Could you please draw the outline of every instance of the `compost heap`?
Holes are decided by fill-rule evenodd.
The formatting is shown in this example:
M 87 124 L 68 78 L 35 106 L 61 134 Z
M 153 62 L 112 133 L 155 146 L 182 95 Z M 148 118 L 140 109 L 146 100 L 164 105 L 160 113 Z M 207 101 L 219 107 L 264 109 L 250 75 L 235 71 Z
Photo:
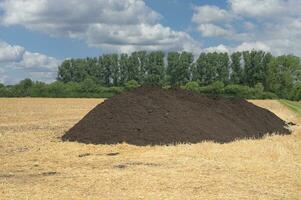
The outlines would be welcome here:
M 166 90 L 158 87 L 144 86 L 131 91 L 122 93 L 113 97 L 98 105 L 73 127 L 61 138 L 65 141 L 76 141 L 84 143 L 101 144 L 114 144 L 126 142 L 127 143 L 141 146 L 148 145 L 162 145 L 182 143 L 196 143 L 207 140 L 222 143 L 230 142 L 237 139 L 248 138 L 262 138 L 266 133 L 283 134 L 290 134 L 289 130 L 285 128 L 286 126 L 285 122 L 269 111 L 240 98 L 214 98 L 201 95 L 197 93 L 179 89 L 172 89 Z

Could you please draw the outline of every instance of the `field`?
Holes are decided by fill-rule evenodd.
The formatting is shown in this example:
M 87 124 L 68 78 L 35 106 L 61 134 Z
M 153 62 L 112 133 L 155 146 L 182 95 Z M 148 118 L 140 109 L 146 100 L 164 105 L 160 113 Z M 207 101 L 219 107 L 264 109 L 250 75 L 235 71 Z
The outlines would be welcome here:
M 299 126 L 294 126 L 292 135 L 286 136 L 269 136 L 260 140 L 241 140 L 226 144 L 219 144 L 208 142 L 193 145 L 183 144 L 172 146 L 138 147 L 125 144 L 115 145 L 87 145 L 61 141 L 60 137 L 98 103 L 103 100 L 97 99 L 41 99 L 22 98 L 18 99 L 0 99 L 0 199 L 301 199 L 301 130 Z M 299 104 L 295 103 L 288 109 L 283 102 L 272 100 L 255 100 L 250 102 L 270 110 L 286 121 L 301 124 L 301 117 L 295 111 L 300 109 Z

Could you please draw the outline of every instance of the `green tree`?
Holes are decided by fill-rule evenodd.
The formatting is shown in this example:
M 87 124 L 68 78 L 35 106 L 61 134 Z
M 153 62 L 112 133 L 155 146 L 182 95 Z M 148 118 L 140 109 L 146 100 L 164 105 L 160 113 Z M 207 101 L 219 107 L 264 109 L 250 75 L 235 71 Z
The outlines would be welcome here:
M 206 85 L 210 83 L 211 76 L 209 74 L 209 67 L 207 59 L 207 54 L 205 53 L 201 53 L 199 57 L 196 62 L 195 69 L 195 79 L 199 81 L 202 85 Z M 211 69 L 210 71 L 212 71 Z
M 47 86 L 49 86 L 45 83 L 38 81 L 36 82 L 35 82 L 31 88 L 30 96 L 33 97 L 47 97 Z
M 139 51 L 134 53 L 138 54 L 135 56 L 137 56 L 139 61 L 138 70 L 139 76 L 138 74 L 139 80 L 140 81 L 138 82 L 143 83 L 146 77 L 146 71 L 148 60 L 148 55 L 146 51 Z
M 274 58 L 272 58 L 268 65 L 267 82 L 267 89 L 272 92 L 276 93 L 279 97 L 283 98 L 287 98 L 290 94 L 295 86 L 299 84 L 300 82 L 300 75 L 301 69 L 300 58 L 292 55 L 283 55 L 285 56 L 281 56 Z
M 184 52 L 180 53 L 174 52 L 170 52 L 167 57 L 168 63 L 167 70 L 167 74 L 169 82 L 171 86 L 176 86 L 185 85 L 190 79 L 190 72 L 191 66 L 193 62 L 193 57 L 192 53 Z
M 111 56 L 109 55 L 104 55 L 99 58 L 99 61 L 101 68 L 102 81 L 105 86 L 110 86 L 111 84 L 112 73 L 111 64 Z
M 199 90 L 199 85 L 196 81 L 192 81 L 187 83 L 186 84 L 184 87 L 184 89 L 193 91 L 198 92 Z
M 231 54 L 231 76 L 230 80 L 232 84 L 238 84 L 242 83 L 243 75 L 243 70 L 241 64 L 241 56 L 242 56 L 241 52 L 236 52 Z
M 228 82 L 229 76 L 229 58 L 227 53 L 219 53 L 215 52 L 213 53 L 201 53 L 196 63 L 196 67 L 197 79 L 202 83 L 200 84 L 206 85 L 210 84 L 216 81 L 220 81 L 225 83 Z
M 118 86 L 119 84 L 120 74 L 120 70 L 118 62 L 119 62 L 118 54 L 111 54 L 110 57 L 110 64 L 112 80 L 114 86 Z
M 94 92 L 96 91 L 97 85 L 93 79 L 91 78 L 86 78 L 81 84 L 81 91 L 85 93 L 89 93 Z
M 263 79 L 262 83 L 265 89 L 267 89 L 268 85 L 267 81 L 268 77 L 269 64 L 273 58 L 272 54 L 270 53 L 265 53 L 264 57 L 262 61 L 263 69 Z
M 229 81 L 229 55 L 226 53 L 213 53 L 213 56 L 215 60 L 215 64 L 217 73 L 217 77 L 216 80 L 224 83 L 228 83 Z
M 64 83 L 59 81 L 55 81 L 57 82 L 52 82 L 54 83 L 49 84 L 48 88 L 48 92 L 51 97 L 65 97 L 67 96 L 69 92 L 67 91 Z
M 134 52 L 134 54 L 133 52 L 129 58 L 128 63 L 128 80 L 134 80 L 139 82 L 140 79 L 139 74 L 139 68 L 140 62 L 138 54 Z
M 177 68 L 176 73 L 178 76 L 177 81 L 177 85 L 183 85 L 190 81 L 190 71 L 194 58 L 193 59 L 193 54 L 191 53 L 186 52 L 182 52 L 179 59 L 179 64 Z
M 252 50 L 254 51 L 248 52 L 249 51 L 243 52 L 244 66 L 244 84 L 249 85 L 247 86 L 253 87 L 258 83 L 266 84 L 266 80 L 267 66 L 270 61 L 271 57 L 271 55 L 266 53 L 262 51 L 256 51 Z
M 128 91 L 129 90 L 136 88 L 140 86 L 138 82 L 134 80 L 131 80 L 125 83 L 125 87 Z
M 85 64 L 85 70 L 87 74 L 87 76 L 84 80 L 88 77 L 89 78 L 93 79 L 96 83 L 97 82 L 101 83 L 101 67 L 100 67 L 98 59 L 94 57 L 95 58 L 87 58 L 84 60 Z
M 155 52 L 151 52 L 148 57 L 148 63 L 146 69 L 146 77 L 145 82 L 149 84 L 161 85 L 163 83 L 165 74 L 164 73 L 165 70 L 164 65 L 164 53 L 161 51 L 157 51 Z
M 177 69 L 179 65 L 179 63 L 180 53 L 176 52 L 169 52 L 167 56 L 167 59 L 168 63 L 166 73 L 168 81 L 171 86 L 176 86 L 177 84 Z
M 119 59 L 120 73 L 120 84 L 123 85 L 128 81 L 128 74 L 129 62 L 129 58 L 128 54 L 122 53 L 124 54 L 121 54 Z
M 30 91 L 32 87 L 34 84 L 34 82 L 30 79 L 26 78 L 28 79 L 25 79 L 19 82 L 18 84 L 13 87 L 14 89 L 14 93 L 18 96 L 23 96 L 21 97 L 30 96 Z
M 72 79 L 71 81 L 76 82 L 81 82 L 85 80 L 88 75 L 86 69 L 87 71 L 86 65 L 86 61 L 83 59 L 73 59 L 71 60 L 72 64 L 72 71 L 73 69 L 72 76 L 73 74 Z
M 62 81 L 65 83 L 68 83 L 66 82 L 72 81 L 73 77 L 73 73 L 72 62 L 71 60 L 65 60 L 58 68 L 58 75 L 57 80 Z

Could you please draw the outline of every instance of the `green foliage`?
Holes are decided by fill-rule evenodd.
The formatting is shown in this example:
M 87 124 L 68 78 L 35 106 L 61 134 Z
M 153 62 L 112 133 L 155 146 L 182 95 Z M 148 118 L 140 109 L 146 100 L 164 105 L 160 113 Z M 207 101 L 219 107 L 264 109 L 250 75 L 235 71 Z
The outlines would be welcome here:
M 283 98 L 287 98 L 294 92 L 294 88 L 298 87 L 298 86 L 300 82 L 300 73 L 301 67 L 300 58 L 290 55 L 284 55 L 286 56 L 281 56 L 274 58 L 272 58 L 268 65 L 267 82 L 267 90 L 276 93 L 279 97 Z
M 257 83 L 254 88 L 255 92 L 254 96 L 258 98 L 261 98 L 262 97 L 264 92 L 264 88 L 262 83 Z
M 295 86 L 292 90 L 290 94 L 290 98 L 289 99 L 297 101 L 301 99 L 301 83 L 299 83 L 299 84 Z
M 210 85 L 201 87 L 197 90 L 201 93 L 208 94 L 214 96 L 214 97 L 219 96 L 234 97 L 238 97 L 250 99 L 276 99 L 279 97 L 273 93 L 269 92 L 265 92 L 264 93 L 262 84 L 258 84 L 253 88 L 246 86 L 236 84 L 232 84 L 225 86 L 222 82 L 218 81 Z
M 139 81 L 139 64 L 140 64 L 139 60 L 139 56 L 137 52 L 135 52 L 129 57 L 128 62 L 128 71 L 127 69 L 128 76 L 128 80 L 134 80 Z
M 271 92 L 265 92 L 261 95 L 263 96 L 257 97 L 257 99 L 279 99 L 279 97 L 275 94 Z
M 0 97 L 60 97 L 64 98 L 71 97 L 97 97 L 106 98 L 111 97 L 125 90 L 121 87 L 104 87 L 98 84 L 91 78 L 87 78 L 82 82 L 79 83 L 75 82 L 71 82 L 65 83 L 61 81 L 57 81 L 50 84 L 46 84 L 41 82 L 34 82 L 28 79 L 22 81 L 14 86 L 0 87 Z
M 126 90 L 131 90 L 140 86 L 138 82 L 134 80 L 131 80 L 127 82 L 126 81 L 125 86 Z
M 217 81 L 207 86 L 200 87 L 199 91 L 202 93 L 209 94 L 213 95 L 214 96 L 222 95 L 224 92 L 224 86 L 225 86 L 223 82 L 219 81 Z
M 199 86 L 198 82 L 194 81 L 190 81 L 192 82 L 185 83 L 187 84 L 183 87 L 184 89 L 196 92 L 199 92 L 200 87 Z
M 250 52 L 249 51 L 243 52 L 244 68 L 244 73 L 243 78 L 244 84 L 253 87 L 258 83 L 263 83 L 261 84 L 266 85 L 267 80 L 266 82 L 268 71 L 268 65 L 271 59 L 272 59 L 272 55 L 270 53 L 266 53 L 262 51 L 254 51 L 254 50 Z
M 28 96 L 30 92 L 30 90 L 33 84 L 32 80 L 28 79 L 25 79 L 21 81 L 11 89 L 13 89 L 13 94 L 15 94 L 22 97 L 24 96 Z
M 242 56 L 241 52 L 236 52 L 231 54 L 231 67 L 232 71 L 230 81 L 233 84 L 238 84 L 242 83 L 243 75 L 243 69 L 241 65 Z
M 227 53 L 219 53 L 216 52 L 212 53 L 202 53 L 199 57 L 196 62 L 196 71 L 195 69 L 196 76 L 195 74 L 196 79 L 202 83 L 202 84 L 207 85 L 214 83 L 212 82 L 220 81 L 224 83 L 227 83 L 229 78 L 229 72 L 230 74 L 229 67 L 229 57 Z
M 254 93 L 252 89 L 250 87 L 246 86 L 245 86 L 234 84 L 230 85 L 228 85 L 224 88 L 224 92 L 228 95 L 230 96 L 234 96 L 244 98 L 249 98 L 253 97 Z
M 236 52 L 229 55 L 226 53 L 201 53 L 195 62 L 193 56 L 190 52 L 171 52 L 166 55 L 164 52 L 158 51 L 150 52 L 142 51 L 138 51 L 130 54 L 108 54 L 95 58 L 73 59 L 65 60 L 58 68 L 57 82 L 47 84 L 26 79 L 13 86 L 5 86 L 0 83 L 0 96 L 7 97 L 37 96 L 46 97 L 50 96 L 57 97 L 109 97 L 125 89 L 130 89 L 145 84 L 159 85 L 165 87 L 181 87 L 191 90 L 214 95 L 235 96 L 239 96 L 247 98 L 277 98 L 277 97 L 296 100 L 301 100 L 301 65 L 300 58 L 292 55 L 286 55 L 275 57 L 268 53 L 261 51 L 254 51 Z
M 95 82 L 92 78 L 87 78 L 81 83 L 80 88 L 82 92 L 89 92 L 87 93 L 95 91 L 97 88 L 97 86 Z M 69 85 L 73 88 L 77 87 L 74 85 L 73 85 Z
M 191 66 L 193 62 L 193 55 L 190 53 L 184 52 L 180 53 L 174 52 L 170 52 L 167 57 L 168 62 L 167 69 L 167 78 L 169 83 L 172 87 L 184 85 L 190 80 L 190 72 Z
M 112 71 L 113 70 L 112 66 L 113 62 L 112 57 L 111 55 L 103 55 L 99 60 L 99 61 L 101 68 L 101 77 L 102 81 L 105 86 L 109 86 L 111 85 Z
M 164 81 L 165 72 L 164 61 L 164 53 L 160 51 L 156 51 L 158 52 L 151 52 L 148 57 L 148 63 L 145 70 L 146 72 L 146 74 L 145 83 L 155 85 L 162 85 L 162 84 Z

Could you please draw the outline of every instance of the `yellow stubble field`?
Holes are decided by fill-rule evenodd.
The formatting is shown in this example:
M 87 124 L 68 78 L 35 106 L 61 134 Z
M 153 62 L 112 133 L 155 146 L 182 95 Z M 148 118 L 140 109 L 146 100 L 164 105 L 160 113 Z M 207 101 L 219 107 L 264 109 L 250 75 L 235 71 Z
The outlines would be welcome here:
M 198 144 L 181 144 L 174 146 L 139 147 L 126 144 L 114 145 L 88 145 L 61 141 L 60 137 L 92 108 L 104 100 L 98 99 L 64 99 L 20 98 L 18 99 L 0 99 L 0 199 L 165 199 L 301 199 L 301 127 L 295 125 L 292 135 L 286 136 L 269 136 L 259 140 L 241 140 L 226 144 L 218 144 L 210 142 L 205 142 Z M 251 102 L 269 109 L 283 119 L 301 124 L 301 118 L 288 109 L 277 101 L 271 100 L 256 100 Z

